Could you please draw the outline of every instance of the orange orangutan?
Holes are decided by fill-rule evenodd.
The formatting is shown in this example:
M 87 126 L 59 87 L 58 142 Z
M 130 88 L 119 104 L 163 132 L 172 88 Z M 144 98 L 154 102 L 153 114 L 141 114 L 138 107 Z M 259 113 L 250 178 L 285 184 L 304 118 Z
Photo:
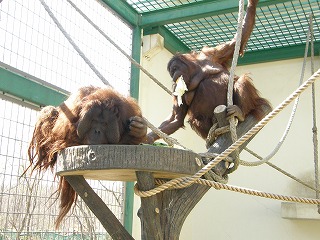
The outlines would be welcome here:
M 81 88 L 58 107 L 48 106 L 43 108 L 39 116 L 28 151 L 30 163 L 32 170 L 45 170 L 50 167 L 53 168 L 56 163 L 58 152 L 68 147 L 85 144 L 139 144 L 145 140 L 147 128 L 142 116 L 140 108 L 133 98 L 123 96 L 111 88 L 101 88 L 91 86 Z M 56 221 L 57 228 L 76 200 L 77 195 L 68 182 L 61 176 L 58 189 L 58 193 L 60 198 L 60 210 L 59 215 Z
M 172 134 L 180 128 L 184 126 L 184 119 L 188 116 L 188 121 L 194 131 L 204 139 L 206 139 L 209 131 L 213 124 L 217 121 L 213 113 L 215 108 L 220 105 L 227 105 L 227 93 L 229 77 L 229 63 L 233 56 L 236 40 L 236 35 L 232 40 L 213 47 L 205 47 L 199 52 L 194 52 L 182 54 L 175 54 L 167 65 L 167 69 L 174 83 L 173 110 L 167 119 L 163 121 L 159 127 L 160 130 L 167 134 Z M 227 107 L 227 117 L 237 117 L 239 121 L 243 121 L 247 115 L 252 114 L 259 121 L 265 114 L 264 107 L 271 108 L 269 102 L 260 96 L 258 91 L 254 86 L 251 79 L 248 75 L 243 75 L 235 78 L 233 94 L 233 105 Z M 245 47 L 253 29 L 255 21 L 256 7 L 259 0 L 249 0 L 242 30 L 240 52 L 243 56 Z M 159 138 L 157 134 L 149 132 L 147 142 L 151 143 Z M 179 93 L 179 83 L 181 88 L 181 82 L 183 82 L 183 91 Z

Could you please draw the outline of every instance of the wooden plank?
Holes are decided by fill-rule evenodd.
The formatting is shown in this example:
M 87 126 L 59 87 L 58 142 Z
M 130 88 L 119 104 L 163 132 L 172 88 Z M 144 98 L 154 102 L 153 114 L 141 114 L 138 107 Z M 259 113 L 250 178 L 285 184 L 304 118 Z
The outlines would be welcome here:
M 196 158 L 202 159 L 196 153 L 179 149 L 164 147 L 157 147 L 149 145 L 84 145 L 67 148 L 58 155 L 57 166 L 57 174 L 62 176 L 73 175 L 82 175 L 87 179 L 125 181 L 137 181 L 135 171 L 143 171 L 152 172 L 155 178 L 165 178 L 170 179 L 183 176 L 192 175 L 198 171 L 201 167 L 197 163 Z
M 97 194 L 93 190 L 91 187 L 82 176 L 65 176 L 65 178 L 77 193 L 84 201 L 101 223 L 113 239 L 134 239 L 126 230 L 120 222 L 114 215 L 112 212 Z

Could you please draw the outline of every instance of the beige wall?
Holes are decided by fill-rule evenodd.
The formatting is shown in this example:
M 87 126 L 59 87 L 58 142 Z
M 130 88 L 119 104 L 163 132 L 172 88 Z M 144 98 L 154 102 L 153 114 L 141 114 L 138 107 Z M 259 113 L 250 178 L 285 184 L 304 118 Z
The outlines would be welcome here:
M 279 239 L 283 240 L 320 239 L 320 219 L 315 206 L 309 206 L 297 215 L 300 217 L 315 218 L 318 220 L 286 219 L 281 216 L 281 201 L 267 199 L 221 190 L 211 189 L 198 204 L 188 217 L 183 227 L 180 238 L 184 240 L 213 239 Z M 312 138 L 311 128 L 312 124 L 311 89 L 308 89 L 301 97 L 296 115 L 290 132 L 283 146 L 271 162 L 296 176 L 312 183 L 314 172 Z M 292 60 L 238 67 L 236 73 L 239 75 L 243 73 L 250 72 L 256 86 L 260 91 L 275 107 L 283 101 L 298 86 L 303 59 Z M 248 167 L 240 166 L 238 170 L 229 176 L 229 184 L 269 192 L 287 195 L 296 195 L 306 197 L 314 197 L 314 193 L 266 165 L 256 167 Z M 172 107 L 171 97 L 142 73 L 140 84 L 140 104 L 146 117 L 157 126 L 169 115 Z M 275 147 L 281 137 L 286 126 L 292 107 L 292 103 L 257 135 L 248 147 L 264 157 Z M 143 66 L 148 70 L 171 90 L 171 80 L 166 69 L 166 65 L 172 55 L 164 49 L 153 52 L 148 59 L 142 59 Z M 188 125 L 186 130 L 181 129 L 174 135 L 182 144 L 196 152 L 205 152 L 204 141 L 191 131 Z M 140 219 L 134 218 L 134 237 L 140 240 Z M 240 155 L 242 160 L 257 160 L 244 152 Z M 318 94 L 317 99 L 318 112 L 317 117 L 319 126 L 320 112 L 320 98 Z M 310 76 L 310 63 L 308 62 L 306 70 L 305 79 Z M 135 213 L 139 207 L 139 198 L 135 197 Z M 320 59 L 316 58 L 315 66 L 317 70 L 320 66 Z M 316 88 L 318 93 L 320 89 L 320 81 L 317 81 Z

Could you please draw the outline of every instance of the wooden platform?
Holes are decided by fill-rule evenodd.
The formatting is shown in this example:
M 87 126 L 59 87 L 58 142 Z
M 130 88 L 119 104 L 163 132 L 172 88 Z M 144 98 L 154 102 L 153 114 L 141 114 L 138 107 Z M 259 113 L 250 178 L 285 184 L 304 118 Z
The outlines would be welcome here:
M 62 176 L 71 175 L 81 175 L 87 179 L 122 181 L 136 181 L 136 171 L 144 171 L 151 172 L 155 178 L 163 178 L 170 179 L 183 176 L 192 175 L 198 171 L 201 167 L 202 162 L 200 158 L 196 153 L 179 149 L 167 147 L 160 147 L 149 145 L 81 145 L 67 148 L 58 155 L 57 166 L 57 174 Z
M 63 176 L 92 211 L 113 239 L 133 239 L 108 207 L 98 195 L 91 188 L 86 179 L 114 180 L 125 181 L 137 181 L 137 188 L 143 191 L 152 190 L 155 186 L 155 178 L 163 178 L 170 179 L 183 176 L 192 175 L 199 171 L 202 166 L 202 161 L 198 154 L 188 151 L 172 148 L 147 145 L 85 145 L 67 148 L 58 155 L 56 174 Z M 185 188 L 181 188 L 166 190 L 149 197 L 141 197 L 141 207 L 138 213 L 141 223 L 141 239 L 148 239 L 161 240 L 165 239 L 178 240 L 184 221 L 192 210 L 210 188 L 209 186 L 197 184 L 193 184 Z M 233 143 L 229 133 L 218 136 L 213 145 L 209 147 L 208 152 L 218 154 L 224 151 Z M 239 137 L 248 131 L 257 123 L 257 119 L 250 114 L 246 119 L 237 126 L 237 133 Z M 224 162 L 220 162 L 214 169 L 217 174 L 221 175 L 225 174 L 228 166 Z M 264 109 L 266 115 L 271 110 L 267 105 Z M 250 140 L 249 140 L 239 148 L 240 152 Z M 220 128 L 225 125 L 219 125 Z

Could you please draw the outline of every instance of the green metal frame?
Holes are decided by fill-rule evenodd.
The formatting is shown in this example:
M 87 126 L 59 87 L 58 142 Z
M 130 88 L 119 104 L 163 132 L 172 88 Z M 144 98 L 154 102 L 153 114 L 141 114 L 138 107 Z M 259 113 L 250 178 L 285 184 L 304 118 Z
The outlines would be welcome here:
M 290 47 L 284 47 L 265 50 L 254 51 L 246 53 L 245 54 L 243 58 L 239 58 L 238 63 L 238 65 L 243 65 L 261 63 L 273 61 L 285 60 L 297 58 L 301 58 L 304 54 L 305 50 L 305 44 L 300 44 L 302 45 L 298 45 Z M 320 55 L 320 42 L 316 42 L 315 44 L 314 42 L 314 54 L 316 55 Z M 309 49 L 308 56 L 310 56 L 310 47 Z
M 114 10 L 114 12 L 120 15 L 122 19 L 124 19 L 129 24 L 134 27 L 139 25 L 139 21 L 140 21 L 139 15 L 126 1 L 112 0 L 100 0 Z
M 131 25 L 140 27 L 143 31 L 143 35 L 160 34 L 164 39 L 165 48 L 174 54 L 177 52 L 189 52 L 191 49 L 171 32 L 166 26 L 167 24 L 171 24 L 193 20 L 218 15 L 237 13 L 238 9 L 238 1 L 230 0 L 207 0 L 185 4 L 174 7 L 170 7 L 156 10 L 152 10 L 139 13 L 124 0 L 117 1 L 103 0 L 103 1 Z M 239 65 L 267 62 L 281 60 L 303 57 L 304 51 L 301 51 L 302 45 L 291 45 L 274 48 L 261 49 L 258 51 L 248 51 L 243 59 L 239 60 Z M 276 4 L 289 4 L 291 0 L 259 0 L 259 8 L 267 8 L 271 5 L 272 9 Z M 315 45 L 319 46 L 320 42 L 316 41 Z M 259 18 L 264 19 L 264 14 Z M 297 5 L 297 11 L 301 11 L 298 7 Z M 145 3 L 150 1 L 140 1 Z M 275 6 L 275 11 L 278 9 Z
M 145 28 L 164 25 L 171 23 L 182 22 L 184 21 L 198 19 L 207 17 L 217 15 L 235 12 L 238 12 L 239 1 L 229 0 L 210 0 L 206 1 L 196 2 L 175 7 L 172 7 L 168 9 L 164 9 L 143 13 L 139 24 L 141 28 Z M 287 2 L 290 0 L 259 0 L 259 7 L 266 6 L 271 4 Z
M 39 81 L 35 81 L 25 77 L 23 75 L 27 76 L 28 74 L 19 75 L 23 73 L 19 71 L 12 71 L 2 67 L 0 67 L 0 90 L 3 94 L 7 94 L 13 96 L 17 98 L 35 105 L 40 106 L 52 105 L 56 106 L 63 102 L 68 96 L 68 92 L 59 90 L 53 88 L 48 85 L 47 86 L 43 84 Z
M 124 221 L 124 226 L 127 231 L 132 235 L 133 215 L 134 193 L 133 189 L 134 187 L 134 183 L 132 182 L 126 182 L 125 194 L 125 198 Z M 141 30 L 139 27 L 135 27 L 134 29 L 133 27 L 132 48 L 132 58 L 138 62 L 140 62 L 140 55 L 141 37 L 142 35 Z M 131 70 L 131 75 L 130 92 L 131 96 L 137 99 L 138 99 L 139 95 L 139 87 L 140 69 L 139 69 L 134 65 L 132 65 Z
M 159 34 L 164 38 L 164 47 L 173 54 L 177 52 L 184 53 L 189 52 L 192 50 L 189 48 L 184 44 L 174 35 L 166 28 L 161 26 L 160 27 L 156 27 L 143 31 L 144 35 Z

